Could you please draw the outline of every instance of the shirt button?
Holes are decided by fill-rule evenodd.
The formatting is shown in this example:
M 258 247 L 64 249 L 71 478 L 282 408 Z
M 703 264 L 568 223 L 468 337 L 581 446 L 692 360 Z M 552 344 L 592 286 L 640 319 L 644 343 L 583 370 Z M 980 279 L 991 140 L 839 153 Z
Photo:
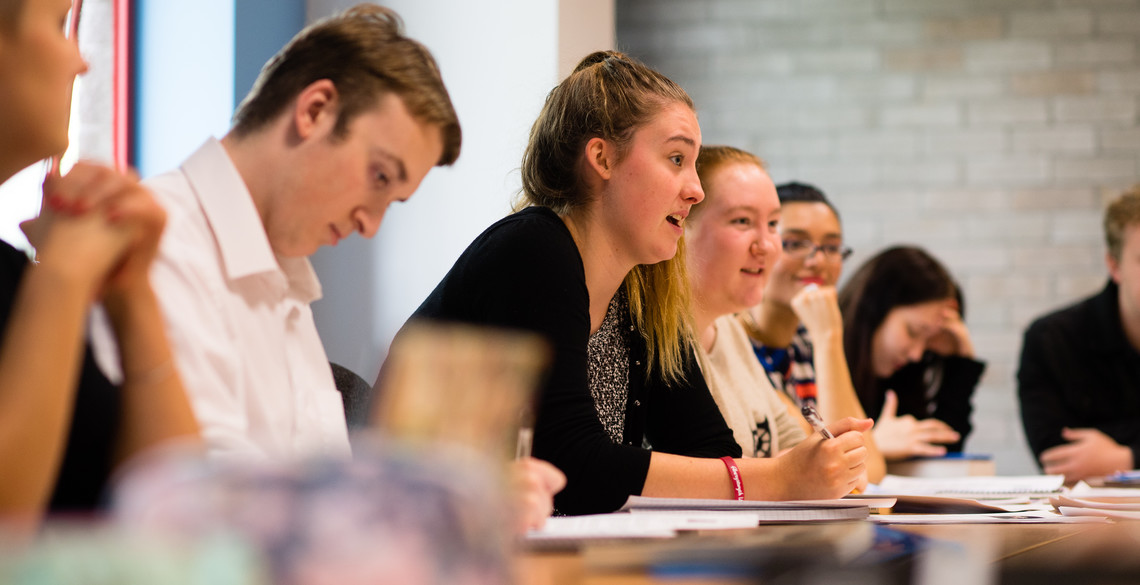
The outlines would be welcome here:
M 630 327 L 630 331 L 635 331 L 635 326 L 631 325 Z
M 636 360 L 635 363 L 636 366 L 640 366 L 641 364 L 642 363 L 638 360 Z
M 638 408 L 641 404 L 639 400 L 635 400 L 634 402 L 634 406 L 638 406 Z

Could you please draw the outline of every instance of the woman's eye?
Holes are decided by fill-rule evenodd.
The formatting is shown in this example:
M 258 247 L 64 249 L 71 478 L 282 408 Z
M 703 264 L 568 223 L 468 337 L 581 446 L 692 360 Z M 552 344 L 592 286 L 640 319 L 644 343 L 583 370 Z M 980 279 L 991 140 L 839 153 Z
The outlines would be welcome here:
M 769 230 L 770 232 L 775 233 L 778 231 L 778 226 L 779 220 L 771 220 L 768 224 Z
M 739 217 L 731 220 L 730 223 L 736 225 L 741 225 L 746 226 L 751 225 L 751 220 L 746 217 Z
M 674 165 L 679 166 L 681 166 L 683 161 L 683 156 L 679 155 L 674 155 L 670 157 L 670 159 Z

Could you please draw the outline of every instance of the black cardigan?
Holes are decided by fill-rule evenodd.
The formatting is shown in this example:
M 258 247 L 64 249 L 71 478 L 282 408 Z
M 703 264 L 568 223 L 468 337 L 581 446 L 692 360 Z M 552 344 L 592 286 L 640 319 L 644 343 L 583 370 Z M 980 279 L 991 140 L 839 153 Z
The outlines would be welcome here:
M 1025 333 L 1018 376 L 1021 417 L 1030 447 L 1038 458 L 1047 448 L 1066 443 L 1061 434 L 1062 428 L 1097 428 L 1123 446 L 1132 448 L 1134 461 L 1140 463 L 1140 354 L 1126 339 L 1120 320 L 1117 285 L 1111 280 L 1101 292 L 1076 304 L 1040 318 L 1033 323 Z
M 554 349 L 553 363 L 539 391 L 533 454 L 554 464 L 566 474 L 569 484 L 555 499 L 556 508 L 564 514 L 602 513 L 620 508 L 628 496 L 641 493 L 648 470 L 651 452 L 643 448 L 643 438 L 657 451 L 697 457 L 742 456 L 709 391 L 690 350 L 687 362 L 686 383 L 669 388 L 657 375 L 646 375 L 646 349 L 642 336 L 635 331 L 631 334 L 630 380 L 623 444 L 612 443 L 599 420 L 587 383 L 587 343 L 590 332 L 589 299 L 581 256 L 565 224 L 548 208 L 529 208 L 494 223 L 472 243 L 411 318 L 427 318 L 520 329 L 542 334 Z

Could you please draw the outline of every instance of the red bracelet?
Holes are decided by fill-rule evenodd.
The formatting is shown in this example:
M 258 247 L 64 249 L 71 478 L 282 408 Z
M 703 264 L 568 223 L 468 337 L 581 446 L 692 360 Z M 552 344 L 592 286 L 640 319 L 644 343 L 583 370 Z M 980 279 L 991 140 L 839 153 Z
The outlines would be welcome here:
M 741 501 L 745 500 L 742 480 L 739 468 L 732 457 L 726 456 L 721 458 L 727 468 L 730 479 L 733 485 L 736 500 Z

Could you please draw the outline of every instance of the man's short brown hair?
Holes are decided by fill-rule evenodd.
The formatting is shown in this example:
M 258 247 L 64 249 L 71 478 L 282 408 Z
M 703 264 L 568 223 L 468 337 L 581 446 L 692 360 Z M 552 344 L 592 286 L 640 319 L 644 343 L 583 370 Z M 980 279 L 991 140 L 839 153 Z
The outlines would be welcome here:
M 380 97 L 390 92 L 399 96 L 415 120 L 440 127 L 443 150 L 437 165 L 450 165 L 458 158 L 461 144 L 461 131 L 455 111 L 434 59 L 422 44 L 405 36 L 401 18 L 391 9 L 371 4 L 360 4 L 341 13 L 314 23 L 300 32 L 264 66 L 250 92 L 238 107 L 234 117 L 233 135 L 241 137 L 263 128 L 280 115 L 306 87 L 319 80 L 329 79 L 338 91 L 339 109 L 333 136 L 342 137 L 354 117 L 375 107 Z
M 1105 212 L 1104 219 L 1104 229 L 1107 248 L 1110 255 L 1116 260 L 1120 261 L 1124 240 L 1124 233 L 1127 227 L 1131 225 L 1140 224 L 1140 183 L 1123 193 L 1110 203 Z

